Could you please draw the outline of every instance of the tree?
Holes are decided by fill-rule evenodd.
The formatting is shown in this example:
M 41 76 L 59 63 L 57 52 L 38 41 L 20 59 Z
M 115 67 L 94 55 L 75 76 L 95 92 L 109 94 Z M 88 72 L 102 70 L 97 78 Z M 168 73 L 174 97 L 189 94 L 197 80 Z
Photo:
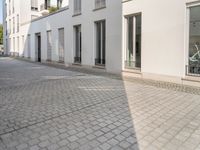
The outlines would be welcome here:
M 50 14 L 51 13 L 58 11 L 56 10 L 58 10 L 57 7 L 51 7 L 48 9 Z
M 0 24 L 0 44 L 3 44 L 3 26 L 4 25 Z

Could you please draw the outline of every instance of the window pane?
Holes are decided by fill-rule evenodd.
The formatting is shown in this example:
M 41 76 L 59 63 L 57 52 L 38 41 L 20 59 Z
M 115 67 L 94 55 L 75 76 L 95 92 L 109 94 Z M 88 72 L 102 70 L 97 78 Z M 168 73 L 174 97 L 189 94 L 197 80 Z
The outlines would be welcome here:
M 134 16 L 130 16 L 126 17 L 127 23 L 126 28 L 126 39 L 127 37 L 126 46 L 126 54 L 125 67 L 128 68 L 140 68 L 141 66 L 141 15 L 132 15 Z
M 190 29 L 189 46 L 189 73 L 200 74 L 200 6 L 196 6 L 198 7 L 191 7 L 190 10 Z

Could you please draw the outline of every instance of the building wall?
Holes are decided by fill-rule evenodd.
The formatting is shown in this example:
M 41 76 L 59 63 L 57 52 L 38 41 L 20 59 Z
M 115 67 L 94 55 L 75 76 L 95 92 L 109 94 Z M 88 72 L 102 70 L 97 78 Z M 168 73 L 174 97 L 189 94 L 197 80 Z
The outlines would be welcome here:
M 188 49 L 187 40 L 188 36 L 187 31 L 190 28 L 187 25 L 188 14 L 187 13 L 187 3 L 196 2 L 200 2 L 197 0 L 166 0 L 168 1 L 154 0 L 149 1 L 147 0 L 131 0 L 123 3 L 123 16 L 137 13 L 142 13 L 142 66 L 141 68 L 142 76 L 146 78 L 153 78 L 158 79 L 158 75 L 162 76 L 170 76 L 176 78 L 181 82 L 181 77 L 185 77 L 185 66 L 187 63 L 187 53 Z M 124 16 L 123 19 L 123 37 L 125 33 L 125 21 Z M 125 41 L 123 41 L 123 48 L 125 52 Z
M 141 72 L 140 77 L 170 81 L 181 83 L 186 71 L 185 66 L 188 62 L 189 14 L 188 6 L 193 5 L 200 4 L 200 0 L 169 0 L 165 1 L 157 0 L 127 0 L 123 2 L 120 0 L 106 0 L 106 8 L 95 11 L 94 0 L 82 0 L 82 10 L 80 15 L 74 15 L 74 0 L 67 0 L 63 2 L 68 6 L 59 11 L 48 16 L 45 16 L 30 22 L 30 18 L 25 15 L 28 10 L 24 9 L 22 13 L 20 9 L 21 19 L 21 24 L 19 33 L 21 46 L 20 48 L 19 55 L 23 55 L 28 56 L 28 35 L 30 35 L 31 50 L 31 58 L 34 62 L 36 59 L 36 33 L 40 33 L 42 42 L 41 48 L 42 50 L 42 61 L 46 61 L 47 57 L 47 31 L 51 30 L 53 39 L 52 48 L 52 61 L 59 61 L 58 50 L 58 28 L 64 28 L 65 36 L 65 65 L 74 63 L 74 31 L 73 27 L 76 25 L 81 25 L 82 35 L 82 65 L 87 66 L 95 66 L 95 53 L 96 49 L 95 40 L 95 22 L 101 20 L 106 20 L 106 64 L 105 69 L 109 72 L 119 73 L 128 71 L 124 66 L 126 46 L 125 35 L 125 16 L 140 13 L 142 14 L 142 41 Z M 135 70 L 128 70 L 132 75 L 134 74 Z M 14 35 L 11 35 L 7 38 L 12 40 Z M 22 40 L 22 36 L 24 36 L 24 45 Z M 12 42 L 10 42 L 11 50 L 12 52 Z M 9 16 L 5 19 L 8 20 Z M 23 6 L 21 2 L 21 7 Z
M 47 31 L 50 30 L 52 31 L 53 43 L 53 53 L 52 57 L 53 61 L 58 61 L 58 28 L 64 28 L 65 34 L 65 64 L 72 64 L 74 61 L 74 31 L 73 26 L 81 24 L 82 36 L 82 65 L 89 66 L 94 66 L 95 62 L 95 52 L 96 48 L 95 43 L 95 21 L 106 20 L 106 70 L 110 72 L 115 72 L 120 73 L 122 69 L 121 60 L 122 56 L 121 55 L 121 39 L 122 41 L 121 32 L 121 13 L 122 9 L 121 4 L 121 0 L 109 0 L 106 4 L 106 8 L 98 10 L 94 10 L 94 0 L 82 0 L 82 10 L 81 15 L 74 16 L 74 11 L 73 0 L 69 0 L 69 7 L 60 13 L 56 13 L 51 15 L 32 22 L 31 24 L 24 25 L 22 28 L 23 31 L 21 33 L 25 35 L 30 34 L 31 36 L 31 52 L 32 50 L 31 56 L 32 60 L 36 60 L 35 51 L 35 33 L 41 33 L 42 41 L 42 59 L 44 62 L 47 58 Z M 115 54 L 115 59 L 113 59 L 113 54 Z
M 32 18 L 33 20 L 33 15 L 35 18 L 39 17 L 43 16 L 42 15 L 40 11 L 40 5 L 44 3 L 44 0 L 38 0 L 38 11 L 35 11 L 31 10 L 31 0 L 19 0 L 21 1 L 15 0 L 3 0 L 4 19 L 3 23 L 4 27 L 4 29 L 7 29 L 7 36 L 6 34 L 6 30 L 4 30 L 4 48 L 8 43 L 8 47 L 6 51 L 6 54 L 12 54 L 16 53 L 17 55 L 22 52 L 24 48 L 23 42 L 22 40 L 22 36 L 25 36 L 25 41 L 27 36 L 28 31 L 26 31 L 26 34 L 22 32 L 24 32 L 23 26 L 27 26 L 28 24 L 30 25 Z M 19 15 L 19 23 L 20 29 L 19 27 L 19 32 L 17 32 L 17 15 Z M 63 0 L 63 7 L 67 5 L 68 4 L 68 0 Z M 15 21 L 14 27 L 15 25 L 15 32 L 13 32 L 13 17 Z M 19 46 L 16 44 L 18 44 L 17 39 L 19 36 Z M 9 15 L 9 6 L 10 5 L 11 12 Z M 15 39 L 15 47 L 13 44 L 13 39 Z M 10 26 L 9 20 L 11 20 L 11 24 Z M 14 7 L 14 13 L 13 10 L 13 5 Z M 6 20 L 7 22 L 7 27 L 6 24 Z M 6 43 L 5 41 L 7 41 L 7 44 Z M 16 48 L 20 47 L 19 48 L 19 49 Z M 7 5 L 7 9 L 6 7 Z M 10 27 L 11 25 L 11 29 Z

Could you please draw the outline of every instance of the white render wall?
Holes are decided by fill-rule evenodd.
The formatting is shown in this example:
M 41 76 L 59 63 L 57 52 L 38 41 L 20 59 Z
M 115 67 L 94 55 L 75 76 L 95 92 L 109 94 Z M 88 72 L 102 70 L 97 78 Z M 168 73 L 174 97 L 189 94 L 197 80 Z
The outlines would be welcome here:
M 187 22 L 189 18 L 188 17 L 188 13 L 187 6 L 189 2 L 200 2 L 199 0 L 138 0 L 132 0 L 123 3 L 123 16 L 129 15 L 131 14 L 142 13 L 142 60 L 141 64 L 142 64 L 141 70 L 143 78 L 153 78 L 155 79 L 162 78 L 162 76 L 167 76 L 172 79 L 181 81 L 181 77 L 185 77 L 185 65 L 187 64 L 188 54 L 188 33 L 189 27 Z M 123 27 L 123 38 L 125 34 L 125 21 L 124 16 L 122 21 Z M 125 54 L 125 42 L 123 39 L 123 48 Z
M 95 44 L 95 28 L 94 21 L 106 20 L 106 64 L 105 68 L 109 72 L 119 73 L 127 71 L 124 67 L 125 55 L 126 48 L 125 45 L 125 20 L 124 16 L 138 13 L 142 13 L 142 36 L 141 77 L 146 78 L 176 82 L 181 83 L 183 78 L 185 77 L 185 66 L 188 62 L 189 14 L 188 6 L 200 5 L 200 0 L 150 0 L 130 0 L 123 2 L 120 0 L 106 0 L 106 8 L 94 11 L 94 0 L 82 0 L 82 11 L 80 16 L 73 16 L 73 0 L 69 0 L 69 4 L 70 5 L 59 12 L 29 23 L 23 24 L 20 28 L 20 40 L 23 35 L 25 36 L 25 46 L 21 45 L 20 54 L 21 56 L 24 50 L 26 57 L 28 54 L 27 34 L 31 34 L 31 58 L 34 62 L 36 60 L 35 53 L 35 33 L 41 33 L 42 45 L 42 60 L 46 62 L 47 56 L 47 31 L 51 29 L 53 42 L 52 49 L 52 61 L 58 61 L 58 28 L 64 28 L 65 36 L 65 64 L 72 64 L 74 60 L 74 31 L 73 26 L 81 24 L 82 36 L 82 65 L 87 66 L 94 66 L 95 54 L 96 49 Z M 136 72 L 133 70 L 128 70 L 131 72 Z
M 65 36 L 65 64 L 72 64 L 74 61 L 74 31 L 73 26 L 81 24 L 82 36 L 82 65 L 89 66 L 94 66 L 95 62 L 95 54 L 96 50 L 95 39 L 95 21 L 106 20 L 106 70 L 110 72 L 120 73 L 122 69 L 121 58 L 122 58 L 121 53 L 121 47 L 122 47 L 121 43 L 122 39 L 121 34 L 121 15 L 122 9 L 121 4 L 121 0 L 109 0 L 106 4 L 106 8 L 94 11 L 94 0 L 82 0 L 82 10 L 81 15 L 77 16 L 73 16 L 74 12 L 73 0 L 69 0 L 69 7 L 65 8 L 66 10 L 51 15 L 47 17 L 42 18 L 29 24 L 24 25 L 22 28 L 21 34 L 25 35 L 30 34 L 31 36 L 31 56 L 32 60 L 36 60 L 35 53 L 35 33 L 41 33 L 42 45 L 41 47 L 42 51 L 42 59 L 44 62 L 47 58 L 47 31 L 50 30 L 52 31 L 53 43 L 52 51 L 53 49 L 52 56 L 52 61 L 58 61 L 58 28 L 64 28 Z M 27 54 L 27 46 L 23 49 L 25 50 L 25 54 Z

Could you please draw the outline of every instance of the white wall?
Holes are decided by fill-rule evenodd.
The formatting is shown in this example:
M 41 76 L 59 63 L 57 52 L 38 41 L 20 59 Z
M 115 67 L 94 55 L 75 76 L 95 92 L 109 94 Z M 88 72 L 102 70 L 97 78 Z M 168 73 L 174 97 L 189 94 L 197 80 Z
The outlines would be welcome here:
M 46 31 L 52 30 L 53 48 L 52 57 L 53 61 L 58 61 L 58 28 L 64 28 L 65 32 L 65 64 L 72 64 L 74 57 L 74 35 L 73 26 L 81 24 L 82 36 L 82 65 L 90 66 L 94 66 L 95 54 L 95 27 L 94 22 L 100 20 L 106 20 L 106 71 L 120 73 L 124 68 L 123 64 L 125 59 L 124 56 L 126 50 L 125 45 L 126 42 L 124 37 L 125 33 L 125 21 L 124 16 L 137 13 L 142 13 L 142 63 L 141 72 L 143 77 L 147 77 L 151 75 L 160 75 L 174 77 L 180 79 L 185 76 L 185 65 L 187 64 L 188 48 L 188 5 L 195 5 L 200 3 L 200 0 L 132 0 L 122 3 L 121 0 L 107 0 L 106 8 L 94 11 L 94 0 L 82 0 L 82 11 L 80 16 L 74 16 L 73 11 L 73 0 L 69 0 L 69 7 L 58 13 L 52 14 L 47 17 L 44 17 L 31 23 L 23 24 L 20 29 L 20 38 L 23 34 L 26 40 L 27 35 L 31 34 L 31 59 L 35 60 L 35 33 L 41 33 L 42 41 L 42 59 L 44 62 L 47 58 L 47 38 Z M 27 56 L 27 41 L 24 47 L 22 44 L 20 54 L 22 54 L 24 50 Z M 25 17 L 21 20 L 26 20 L 26 16 L 22 15 Z M 66 4 L 68 5 L 68 0 L 65 0 Z M 26 12 L 20 12 L 24 14 Z
M 181 77 L 185 75 L 185 64 L 184 59 L 185 61 L 184 32 L 186 12 L 186 3 L 182 0 L 150 0 L 152 1 L 146 0 L 133 0 L 128 2 L 123 3 L 123 15 L 126 15 L 138 13 L 142 13 L 142 65 L 141 72 L 144 73 L 164 75 L 172 76 Z M 125 52 L 125 43 L 124 41 L 123 46 Z
M 81 15 L 77 16 L 73 16 L 73 0 L 69 0 L 69 8 L 59 13 L 56 13 L 49 16 L 33 22 L 29 25 L 24 25 L 22 34 L 31 34 L 31 43 L 32 59 L 35 60 L 35 33 L 41 33 L 42 41 L 42 59 L 45 60 L 47 59 L 47 37 L 46 33 L 48 30 L 52 30 L 53 44 L 53 52 L 52 58 L 54 61 L 58 61 L 58 29 L 64 27 L 65 33 L 65 64 L 72 64 L 74 60 L 74 31 L 73 26 L 76 25 L 81 24 L 82 36 L 82 65 L 90 66 L 94 66 L 95 61 L 95 52 L 96 48 L 95 43 L 95 26 L 94 22 L 101 20 L 106 20 L 106 70 L 110 72 L 121 72 L 122 68 L 121 61 L 122 56 L 121 55 L 121 39 L 122 41 L 121 32 L 121 15 L 122 9 L 121 4 L 121 0 L 107 0 L 106 8 L 104 9 L 94 11 L 94 0 L 82 0 L 82 11 Z

